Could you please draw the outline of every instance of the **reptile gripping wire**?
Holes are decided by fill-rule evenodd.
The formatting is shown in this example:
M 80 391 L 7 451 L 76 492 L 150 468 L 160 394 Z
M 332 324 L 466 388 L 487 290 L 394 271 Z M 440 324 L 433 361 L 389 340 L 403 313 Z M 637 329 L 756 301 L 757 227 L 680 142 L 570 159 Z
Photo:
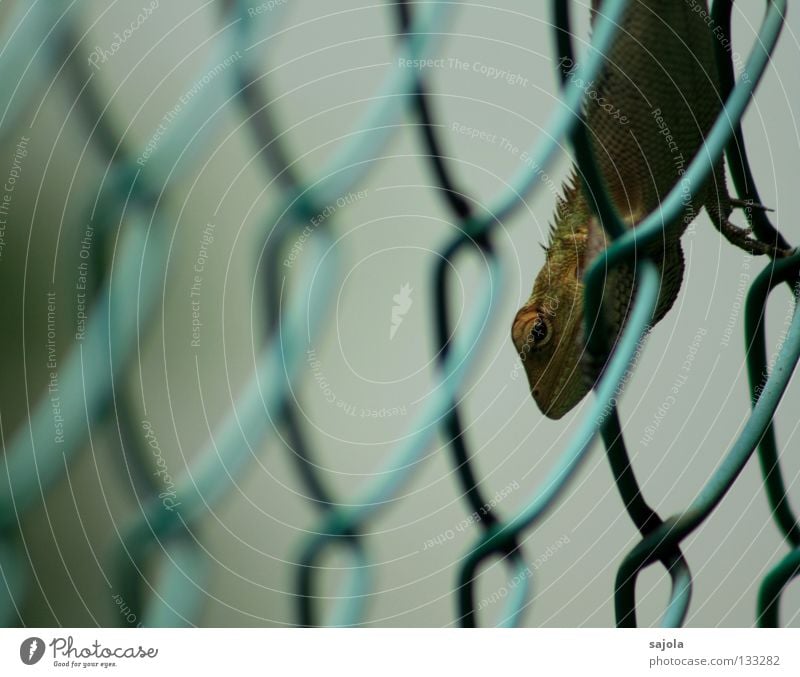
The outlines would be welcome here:
M 201 48 L 187 50 L 173 68 L 193 83 L 147 135 L 150 97 L 171 75 L 151 66 L 143 89 L 140 66 L 152 51 L 175 49 L 170 30 L 148 47 L 144 35 L 169 10 L 163 0 L 145 4 L 130 26 L 95 45 L 107 11 L 92 14 L 83 0 L 5 2 L 0 9 L 0 132 L 6 148 L 20 140 L 12 174 L 44 203 L 25 215 L 21 198 L 0 216 L 29 231 L 44 217 L 59 220 L 59 237 L 69 244 L 71 219 L 83 233 L 78 291 L 53 279 L 46 309 L 48 333 L 71 336 L 70 344 L 48 342 L 49 382 L 13 383 L 15 396 L 0 412 L 3 463 L 0 484 L 0 619 L 5 626 L 37 623 L 25 600 L 42 587 L 25 526 L 67 482 L 74 498 L 73 469 L 98 477 L 113 467 L 119 491 L 97 497 L 93 510 L 114 513 L 108 537 L 93 555 L 108 596 L 83 606 L 105 605 L 114 624 L 158 627 L 215 624 L 209 604 L 230 609 L 237 603 L 217 589 L 221 569 L 239 579 L 204 538 L 254 475 L 290 478 L 305 523 L 281 552 L 252 549 L 283 568 L 282 579 L 257 585 L 280 588 L 291 601 L 282 624 L 313 626 L 380 625 L 369 609 L 381 592 L 409 585 L 386 580 L 384 565 L 407 552 L 375 548 L 376 536 L 406 508 L 419 515 L 420 478 L 435 448 L 469 518 L 428 544 L 456 541 L 460 553 L 434 597 L 449 599 L 450 618 L 430 621 L 437 625 L 539 625 L 540 578 L 532 556 L 541 526 L 560 519 L 559 506 L 581 500 L 580 478 L 592 450 L 604 447 L 613 486 L 636 534 L 633 545 L 597 565 L 616 567 L 611 597 L 617 626 L 637 626 L 637 581 L 652 564 L 664 568 L 670 589 L 659 623 L 672 628 L 690 622 L 696 574 L 689 545 L 758 456 L 763 497 L 786 546 L 779 559 L 760 570 L 753 624 L 772 627 L 799 614 L 781 602 L 800 569 L 800 527 L 792 507 L 793 482 L 782 467 L 781 421 L 794 426 L 792 410 L 778 409 L 800 356 L 800 317 L 793 309 L 779 349 L 769 356 L 766 315 L 771 292 L 784 286 L 800 299 L 800 255 L 773 224 L 790 215 L 765 208 L 750 166 L 741 124 L 784 28 L 787 0 L 768 0 L 746 57 L 734 64 L 731 0 L 663 3 L 618 0 L 594 1 L 589 39 L 579 45 L 574 22 L 587 3 L 549 2 L 551 75 L 560 83 L 546 124 L 532 130 L 501 190 L 487 197 L 450 142 L 454 93 L 438 94 L 444 83 L 439 55 L 471 3 L 379 3 L 368 16 L 382 16 L 382 62 L 355 66 L 357 109 L 330 95 L 348 127 L 325 136 L 327 122 L 288 119 L 282 99 L 304 86 L 282 72 L 330 48 L 293 41 L 292 2 L 223 0 L 189 5 L 174 30 L 200 13 L 215 27 Z M 719 232 L 724 252 L 744 250 L 760 271 L 749 280 L 742 322 L 751 407 L 725 450 L 696 439 L 692 445 L 719 460 L 698 491 L 675 513 L 669 501 L 648 501 L 648 486 L 637 481 L 638 448 L 617 406 L 651 340 L 650 332 L 693 287 L 681 242 L 703 209 Z M 337 436 L 319 429 L 302 403 L 310 385 L 348 411 L 324 375 L 321 347 L 347 333 L 339 314 L 354 253 L 347 248 L 348 209 L 377 192 L 368 182 L 376 176 L 419 192 L 450 226 L 426 260 L 424 284 L 403 284 L 394 298 L 388 340 L 412 332 L 409 308 L 417 302 L 430 384 L 403 421 L 403 433 L 375 446 L 361 473 L 349 462 L 334 470 L 325 449 Z M 227 143 L 248 148 L 244 165 L 227 168 L 249 226 L 247 256 L 227 265 L 252 267 L 248 315 L 224 304 L 225 330 L 244 335 L 234 322 L 250 320 L 254 328 L 239 367 L 228 369 L 226 353 L 195 352 L 196 367 L 168 382 L 169 403 L 145 399 L 148 345 L 162 343 L 166 370 L 175 262 L 197 256 L 189 281 L 193 348 L 212 320 L 194 297 L 209 293 L 208 252 L 235 232 L 218 213 L 203 229 L 200 250 L 185 251 L 175 223 L 201 194 L 196 172 L 215 163 Z M 486 488 L 487 457 L 505 444 L 474 430 L 492 423 L 465 404 L 480 380 L 481 354 L 499 325 L 524 377 L 528 426 L 545 416 L 559 421 L 558 456 L 547 472 L 514 479 L 514 500 Z M 524 229 L 530 204 L 550 202 L 556 213 L 543 264 L 530 296 L 514 314 L 504 302 L 513 272 L 504 238 L 508 222 Z M 40 124 L 57 124 L 46 98 L 52 87 L 69 90 L 67 121 L 85 132 L 70 148 L 73 164 L 33 175 L 26 163 Z M 183 444 L 153 422 L 176 399 L 197 391 L 225 412 L 196 422 L 199 433 Z M 252 529 L 278 529 L 294 516 L 253 502 L 234 539 Z M 522 58 L 516 75 L 475 61 L 454 68 L 515 86 L 531 63 Z M 298 23 L 364 21 L 358 10 L 333 5 Z M 63 214 L 46 208 L 54 170 L 70 188 Z M 575 161 L 562 189 L 542 190 L 566 149 Z M 421 187 L 392 167 L 412 157 L 428 179 Z M 52 273 L 33 262 L 37 240 L 28 239 L 25 277 Z M 317 137 L 325 153 L 299 153 L 296 138 Z M 383 186 L 384 212 L 412 209 Z M 200 386 L 202 361 L 216 362 L 216 384 Z M 461 124 L 461 132 L 492 145 L 497 135 Z M 83 157 L 101 168 L 99 182 L 87 185 Z M 335 43 L 340 49 L 369 48 L 364 36 Z M 141 92 L 121 110 L 117 95 L 127 89 Z M 533 107 L 547 99 L 532 86 L 524 93 Z M 62 305 L 79 304 L 68 332 Z M 488 605 L 485 591 L 499 580 L 502 593 Z M 58 599 L 52 600 L 46 623 L 59 623 Z M 270 609 L 262 609 L 247 622 L 270 620 Z M 338 481 L 350 472 L 361 476 L 355 486 Z M 535 460 L 536 435 L 524 443 Z M 457 308 L 453 289 L 469 298 Z M 578 416 L 567 415 L 588 394 Z M 668 144 L 682 151 L 677 165 Z

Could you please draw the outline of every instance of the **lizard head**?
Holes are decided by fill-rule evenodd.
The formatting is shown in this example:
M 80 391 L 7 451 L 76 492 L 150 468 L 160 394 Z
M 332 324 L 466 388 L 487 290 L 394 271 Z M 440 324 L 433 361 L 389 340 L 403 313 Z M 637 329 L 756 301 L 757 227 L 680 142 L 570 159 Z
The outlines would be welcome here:
M 580 278 L 581 268 L 578 264 L 584 253 L 585 243 L 576 234 L 572 250 L 554 251 L 552 245 L 548 252 L 547 261 L 537 276 L 531 297 L 517 313 L 512 326 L 512 338 L 525 370 L 533 398 L 543 413 L 550 418 L 558 419 L 568 412 L 585 396 L 589 389 L 583 378 L 580 362 L 583 351 L 583 285 Z
M 532 395 L 541 411 L 550 418 L 559 419 L 576 405 L 589 391 L 591 386 L 584 373 L 581 362 L 585 354 L 583 319 L 583 272 L 602 243 L 590 243 L 589 214 L 572 214 L 560 204 L 543 267 L 536 278 L 531 296 L 515 316 L 512 327 L 512 339 L 525 369 Z

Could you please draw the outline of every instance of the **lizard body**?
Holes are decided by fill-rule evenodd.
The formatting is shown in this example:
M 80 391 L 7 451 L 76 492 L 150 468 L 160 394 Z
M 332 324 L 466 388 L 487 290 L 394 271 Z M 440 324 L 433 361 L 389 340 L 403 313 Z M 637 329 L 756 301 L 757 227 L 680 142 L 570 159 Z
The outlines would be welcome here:
M 634 227 L 657 208 L 697 154 L 722 107 L 711 30 L 693 4 L 707 11 L 706 0 L 633 0 L 625 12 L 615 40 L 596 82 L 575 84 L 585 89 L 584 115 L 595 160 L 615 208 L 628 227 Z M 607 245 L 605 232 L 591 209 L 590 197 L 574 169 L 558 200 L 544 266 L 537 275 L 530 298 L 518 312 L 512 326 L 512 340 L 523 361 L 533 397 L 545 416 L 558 419 L 575 406 L 590 390 L 599 373 L 586 352 L 583 324 L 583 272 Z M 661 274 L 661 286 L 653 324 L 663 318 L 677 297 L 685 270 L 680 236 L 703 207 L 716 227 L 731 241 L 747 249 L 754 242 L 743 237 L 747 232 L 728 223 L 731 205 L 725 182 L 724 161 L 720 159 L 704 185 L 691 200 L 686 196 L 682 213 L 673 222 L 664 223 L 662 239 L 649 251 Z M 633 299 L 634 277 L 630 265 L 608 271 L 601 308 L 613 345 L 620 334 Z M 593 0 L 593 16 L 600 0 Z M 573 69 L 565 77 L 574 77 Z

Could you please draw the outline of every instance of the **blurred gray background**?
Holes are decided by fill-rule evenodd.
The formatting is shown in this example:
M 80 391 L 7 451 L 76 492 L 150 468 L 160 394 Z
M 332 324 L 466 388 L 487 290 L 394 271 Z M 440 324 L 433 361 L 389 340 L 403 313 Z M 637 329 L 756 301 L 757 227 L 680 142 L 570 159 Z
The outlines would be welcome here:
M 293 388 L 324 478 L 345 504 L 379 473 L 392 449 L 411 430 L 434 381 L 432 266 L 457 227 L 435 190 L 410 115 L 358 190 L 366 193 L 328 219 L 341 267 L 324 328 L 311 344 L 317 360 L 305 362 Z M 264 233 L 263 218 L 282 196 L 269 182 L 235 100 L 199 160 L 168 195 L 162 225 L 174 234 L 161 312 L 157 313 L 141 352 L 144 403 L 173 476 L 182 473 L 252 372 L 251 346 L 261 335 L 262 302 L 254 272 Z M 666 518 L 691 503 L 734 441 L 749 412 L 739 284 L 765 265 L 726 244 L 703 213 L 683 240 L 688 268 L 678 303 L 652 334 L 619 409 L 645 498 Z M 0 261 L 4 322 L 0 332 L 2 428 L 6 441 L 45 386 L 46 290 L 73 283 L 85 212 L 106 167 L 86 128 L 71 110 L 76 93 L 51 65 L 18 130 L 7 134 L 0 161 L 10 166 L 20 136 L 30 137 Z M 547 4 L 508 0 L 500 6 L 477 3 L 460 5 L 437 54 L 444 64 L 426 71 L 441 135 L 460 186 L 483 205 L 500 193 L 522 160 L 500 140 L 529 149 L 558 105 Z M 387 3 L 289 1 L 252 19 L 254 35 L 280 14 L 281 28 L 261 66 L 289 148 L 303 177 L 317 174 L 387 76 L 397 42 L 395 17 Z M 554 466 L 589 400 L 558 422 L 545 419 L 533 403 L 510 340 L 511 319 L 530 292 L 554 208 L 554 196 L 544 186 L 495 232 L 494 239 L 507 276 L 495 322 L 488 327 L 463 394 L 462 411 L 475 468 L 486 497 L 498 496 L 500 517 L 522 507 Z M 215 626 L 295 624 L 294 562 L 303 539 L 319 525 L 279 427 L 273 431 L 223 503 L 193 531 L 213 568 L 199 624 Z M 26 624 L 115 625 L 117 611 L 99 571 L 110 566 L 119 526 L 137 508 L 123 469 L 114 426 L 104 426 L 70 467 L 67 475 L 22 525 L 35 584 L 20 601 Z M 443 626 L 455 623 L 457 563 L 479 536 L 478 526 L 456 529 L 469 515 L 440 433 L 409 484 L 370 524 L 365 541 L 374 562 L 367 624 L 379 626 Z M 613 586 L 617 565 L 639 538 L 624 510 L 599 443 L 557 507 L 537 529 L 525 533 L 524 556 L 536 570 L 524 624 L 535 626 L 613 626 Z M 96 72 L 116 129 L 133 148 L 144 148 L 164 116 L 198 80 L 222 28 L 217 2 L 162 1 L 150 17 Z M 759 582 L 786 550 L 770 517 L 755 457 L 717 510 L 684 544 L 695 583 L 689 626 L 752 626 Z M 799 241 L 797 176 L 800 159 L 797 14 L 792 7 L 783 34 L 743 124 L 750 158 L 763 199 L 790 243 Z M 149 2 L 78 2 L 87 32 L 78 49 L 107 48 Z M 795 379 L 777 413 L 777 429 L 789 493 L 800 506 L 797 428 L 800 387 Z M 192 267 L 208 222 L 216 224 L 204 272 L 202 346 L 190 348 Z M 481 260 L 467 255 L 454 262 L 459 283 L 449 290 L 456 319 L 470 313 L 485 275 Z M 637 587 L 640 624 L 657 624 L 669 594 L 669 578 L 655 565 L 642 574 Z M 734 6 L 734 48 L 745 57 L 755 37 L 764 3 L 740 2 Z M 503 604 L 488 601 L 507 581 L 504 567 L 486 567 L 478 586 L 482 624 L 496 623 Z M 641 441 L 665 401 L 698 332 L 703 334 L 686 381 L 650 440 Z M 769 311 L 769 349 L 775 350 L 790 310 L 789 293 L 778 290 Z M 784 596 L 782 622 L 800 627 L 800 585 Z M 411 306 L 391 338 L 393 298 L 407 284 Z M 586 2 L 572 4 L 580 51 L 589 35 Z M 68 349 L 74 313 L 59 314 L 59 354 Z M 319 592 L 335 596 L 342 578 L 333 570 L 321 574 Z M 562 180 L 571 162 L 566 146 L 551 174 Z M 456 123 L 485 133 L 481 139 L 453 130 Z M 350 563 L 337 555 L 323 562 L 335 569 Z M 508 72 L 509 78 L 492 78 L 484 66 Z M 138 374 L 126 386 L 140 399 Z M 389 417 L 361 416 L 386 407 Z

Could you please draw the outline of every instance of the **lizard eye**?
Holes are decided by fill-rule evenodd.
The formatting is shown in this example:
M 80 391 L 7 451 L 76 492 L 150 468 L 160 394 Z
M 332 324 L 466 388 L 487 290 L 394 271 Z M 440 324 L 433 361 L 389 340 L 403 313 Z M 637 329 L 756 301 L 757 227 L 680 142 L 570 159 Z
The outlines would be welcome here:
M 527 340 L 533 350 L 538 350 L 548 343 L 551 334 L 548 321 L 540 315 L 536 315 L 531 324 Z

